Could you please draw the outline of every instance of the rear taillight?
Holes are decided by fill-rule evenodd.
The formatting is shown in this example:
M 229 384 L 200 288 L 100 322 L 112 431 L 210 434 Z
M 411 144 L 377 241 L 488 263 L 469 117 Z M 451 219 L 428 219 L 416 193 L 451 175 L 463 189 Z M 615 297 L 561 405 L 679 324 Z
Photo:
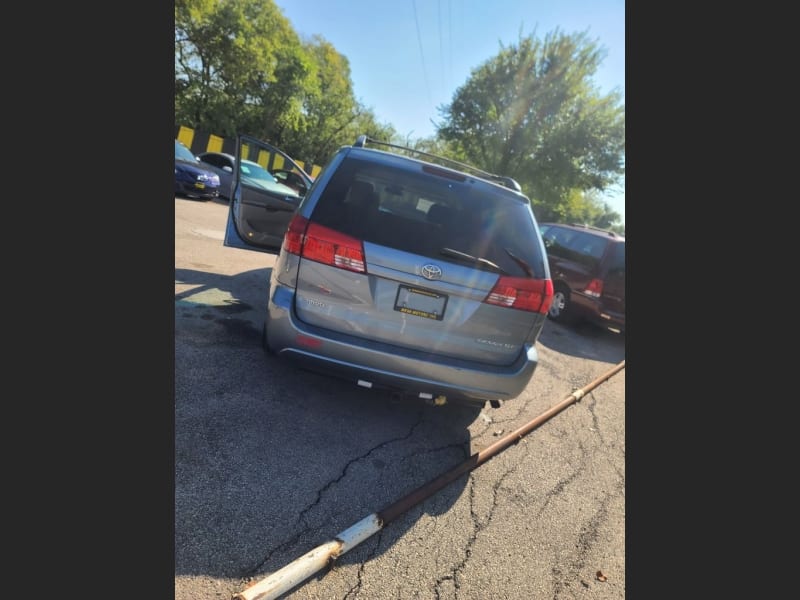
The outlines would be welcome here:
M 586 295 L 598 298 L 602 295 L 603 287 L 603 281 L 600 279 L 593 279 L 587 286 L 584 291 Z
M 485 303 L 546 314 L 550 307 L 553 296 L 553 287 L 551 279 L 536 279 L 509 277 L 501 276 L 485 300 Z
M 309 223 L 306 218 L 296 215 L 291 221 L 287 232 L 284 238 L 284 249 L 288 252 L 301 256 L 306 259 L 348 270 L 361 273 L 366 273 L 362 241 L 329 228 L 313 223 Z
M 304 234 L 309 220 L 299 215 L 295 215 L 290 222 L 283 241 L 283 249 L 292 254 L 300 255 L 302 250 Z

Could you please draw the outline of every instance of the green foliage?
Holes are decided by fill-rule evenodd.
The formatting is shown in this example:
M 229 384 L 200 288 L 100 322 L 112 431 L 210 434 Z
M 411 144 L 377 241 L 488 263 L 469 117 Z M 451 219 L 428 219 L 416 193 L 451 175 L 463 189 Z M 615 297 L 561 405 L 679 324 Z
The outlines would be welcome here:
M 373 113 L 354 99 L 348 60 L 319 35 L 303 43 L 273 0 L 175 0 L 175 125 L 185 125 L 229 138 L 243 133 L 271 142 L 301 161 L 324 164 L 341 145 L 352 143 L 360 132 L 381 137 L 395 135 L 391 125 L 377 123 Z
M 313 61 L 313 84 L 307 87 L 302 97 L 302 118 L 295 129 L 283 136 L 283 144 L 293 155 L 316 164 L 324 164 L 342 145 L 352 143 L 359 134 L 382 135 L 393 131 L 391 127 L 378 124 L 371 112 L 355 100 L 351 82 L 349 61 L 321 36 L 317 35 L 304 43 L 304 49 Z
M 611 209 L 608 203 L 601 200 L 597 191 L 593 190 L 585 192 L 573 188 L 555 203 L 546 203 L 534 200 L 533 205 L 538 219 L 544 222 L 577 223 L 583 223 L 606 229 L 613 229 L 619 222 L 621 218 L 618 212 Z
M 294 99 L 308 86 L 311 68 L 310 61 L 288 21 L 273 2 L 260 0 L 175 0 L 175 107 L 177 124 L 185 124 L 226 136 L 232 136 L 242 132 L 265 138 L 277 137 L 284 128 L 296 126 L 302 105 Z
M 515 178 L 530 197 L 539 220 L 586 223 L 607 228 L 619 227 L 620 216 L 597 198 L 624 174 L 624 107 L 617 91 L 601 97 L 591 83 L 604 52 L 584 34 L 564 35 L 557 30 L 540 41 L 533 36 L 523 37 L 475 69 L 466 83 L 455 92 L 451 105 L 439 108 L 443 119 L 436 136 L 424 139 L 402 139 L 392 125 L 378 122 L 372 109 L 355 100 L 348 59 L 320 35 L 302 41 L 273 0 L 175 0 L 175 122 L 229 138 L 244 133 L 269 141 L 299 160 L 324 165 L 341 145 L 351 144 L 359 134 L 439 155 Z
M 594 87 L 591 79 L 601 62 L 602 50 L 584 34 L 564 35 L 557 31 L 538 41 L 533 35 L 520 38 L 518 45 L 500 49 L 499 54 L 474 70 L 466 84 L 457 90 L 450 105 L 439 108 L 444 120 L 438 130 L 439 137 L 449 143 L 458 156 L 486 170 L 510 176 L 518 181 L 532 201 L 539 218 L 566 221 L 587 219 L 591 225 L 612 218 L 615 213 L 598 209 L 597 202 L 581 192 L 605 191 L 624 174 L 624 106 L 620 105 L 621 96 L 616 91 L 602 97 Z

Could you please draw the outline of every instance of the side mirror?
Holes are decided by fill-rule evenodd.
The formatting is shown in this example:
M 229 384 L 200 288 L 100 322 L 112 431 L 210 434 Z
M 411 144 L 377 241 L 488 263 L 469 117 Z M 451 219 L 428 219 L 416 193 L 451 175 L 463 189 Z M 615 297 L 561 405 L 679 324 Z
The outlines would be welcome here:
M 225 172 L 233 174 L 233 170 L 232 167 L 226 165 L 222 167 L 222 170 L 227 171 Z

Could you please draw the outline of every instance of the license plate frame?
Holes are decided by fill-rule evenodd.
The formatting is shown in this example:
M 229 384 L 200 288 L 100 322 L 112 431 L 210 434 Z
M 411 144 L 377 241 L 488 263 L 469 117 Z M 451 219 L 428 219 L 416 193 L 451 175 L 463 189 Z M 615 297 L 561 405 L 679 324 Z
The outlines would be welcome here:
M 447 294 L 443 294 L 415 286 L 399 284 L 394 305 L 394 310 L 405 314 L 439 321 L 443 320 L 449 296 Z

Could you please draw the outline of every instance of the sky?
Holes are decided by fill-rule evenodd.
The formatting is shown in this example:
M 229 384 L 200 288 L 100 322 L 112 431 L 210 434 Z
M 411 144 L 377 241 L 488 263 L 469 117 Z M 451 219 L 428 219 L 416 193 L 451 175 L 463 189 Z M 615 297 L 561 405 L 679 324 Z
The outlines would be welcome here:
M 540 39 L 557 29 L 565 34 L 584 33 L 606 53 L 593 80 L 602 94 L 615 89 L 625 94 L 625 0 L 274 0 L 295 30 L 304 39 L 318 34 L 349 60 L 355 98 L 374 113 L 378 122 L 391 124 L 401 137 L 412 139 L 432 136 L 441 117 L 438 108 L 451 102 L 457 89 L 466 83 L 472 71 L 498 54 L 502 47 L 516 45 L 520 38 L 533 34 Z M 624 178 L 601 198 L 625 219 Z

